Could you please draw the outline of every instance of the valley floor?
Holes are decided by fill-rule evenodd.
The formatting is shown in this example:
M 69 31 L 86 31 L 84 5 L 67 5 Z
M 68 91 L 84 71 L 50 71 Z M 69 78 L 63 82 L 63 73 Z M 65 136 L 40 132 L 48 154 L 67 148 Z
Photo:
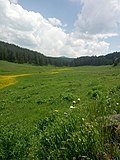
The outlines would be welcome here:
M 34 66 L 26 64 L 18 64 L 0 61 L 0 159 L 5 160 L 21 159 L 36 160 L 50 159 L 54 160 L 59 159 L 63 160 L 96 159 L 100 160 L 105 159 L 120 159 L 120 120 L 116 121 L 107 119 L 105 118 L 120 114 L 120 66 L 112 67 L 114 66 L 98 66 L 68 67 L 38 66 Z

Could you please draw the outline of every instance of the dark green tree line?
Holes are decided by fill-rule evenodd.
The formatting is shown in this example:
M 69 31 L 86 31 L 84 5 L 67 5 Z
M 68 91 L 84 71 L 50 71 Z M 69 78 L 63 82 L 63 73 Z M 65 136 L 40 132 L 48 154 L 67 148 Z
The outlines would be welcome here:
M 23 48 L 20 47 L 12 44 L 10 44 L 0 41 L 0 60 L 5 60 L 10 62 L 21 63 L 26 63 L 36 65 L 47 65 L 62 66 L 79 66 L 90 65 L 94 66 L 105 65 L 112 65 L 116 66 L 120 61 L 120 52 L 116 52 L 108 54 L 104 56 L 88 56 L 76 58 L 58 57 L 48 57 L 38 52 Z

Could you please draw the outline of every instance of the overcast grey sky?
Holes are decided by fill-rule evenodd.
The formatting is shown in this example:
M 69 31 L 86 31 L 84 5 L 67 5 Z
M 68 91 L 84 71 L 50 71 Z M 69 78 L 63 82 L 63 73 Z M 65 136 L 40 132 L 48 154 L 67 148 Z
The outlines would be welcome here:
M 92 55 L 101 55 L 106 54 L 110 52 L 116 51 L 120 51 L 120 0 L 43 0 L 0 0 L 0 40 L 7 42 L 16 44 L 23 47 L 38 51 L 48 56 L 61 56 L 76 57 Z

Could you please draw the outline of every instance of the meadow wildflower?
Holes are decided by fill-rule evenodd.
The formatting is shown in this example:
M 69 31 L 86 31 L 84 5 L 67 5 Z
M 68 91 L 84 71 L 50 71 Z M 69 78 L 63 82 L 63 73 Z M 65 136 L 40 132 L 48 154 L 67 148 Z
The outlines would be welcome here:
M 70 106 L 70 109 L 76 108 L 74 106 Z
M 119 104 L 117 101 L 116 105 L 118 106 Z
M 76 101 L 73 101 L 73 104 L 76 104 Z
M 59 112 L 59 110 L 54 110 L 55 112 Z
M 80 98 L 78 98 L 77 101 L 80 102 Z
M 26 76 L 30 76 L 32 74 L 22 74 L 18 75 L 4 75 L 0 76 L 0 88 L 4 88 L 10 85 L 12 85 L 16 83 L 16 77 Z
M 85 121 L 84 117 L 83 119 L 82 117 L 82 121 Z

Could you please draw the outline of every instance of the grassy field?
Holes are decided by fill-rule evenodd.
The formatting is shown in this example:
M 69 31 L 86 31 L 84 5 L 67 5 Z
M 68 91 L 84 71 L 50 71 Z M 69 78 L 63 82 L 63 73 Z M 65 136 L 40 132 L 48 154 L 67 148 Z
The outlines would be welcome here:
M 105 116 L 112 115 L 120 113 L 120 66 L 115 67 L 111 66 L 101 66 L 97 67 L 93 66 L 89 66 L 69 68 L 65 67 L 60 68 L 51 66 L 34 66 L 26 64 L 17 64 L 1 61 L 0 62 L 0 159 L 3 160 L 57 160 L 77 160 L 82 159 L 91 160 L 113 159 L 120 160 L 120 125 L 113 133 L 113 127 L 108 128 L 103 120 Z

